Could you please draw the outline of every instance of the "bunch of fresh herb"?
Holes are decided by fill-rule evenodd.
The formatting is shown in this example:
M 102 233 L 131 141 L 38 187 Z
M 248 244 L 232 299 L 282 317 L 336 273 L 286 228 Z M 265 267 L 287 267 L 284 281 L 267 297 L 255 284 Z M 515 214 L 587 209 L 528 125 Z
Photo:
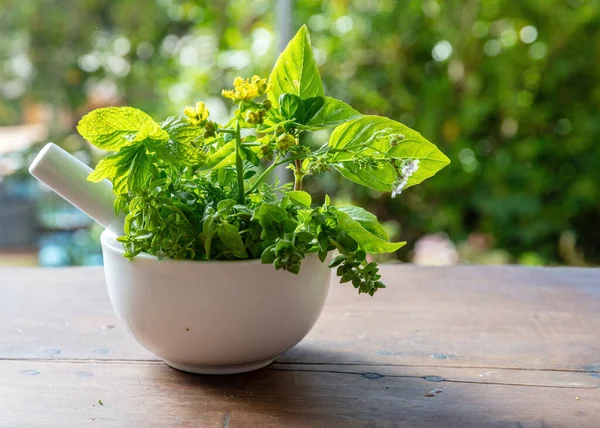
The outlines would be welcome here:
M 233 90 L 224 90 L 222 94 L 237 106 L 232 118 L 225 126 L 212 122 L 204 102 L 184 109 L 184 117 L 170 117 L 159 123 L 142 111 L 129 107 L 98 108 L 82 118 L 77 129 L 83 137 L 100 149 L 114 152 L 101 160 L 88 179 L 92 181 L 111 180 L 116 197 L 115 212 L 125 214 L 124 236 L 117 238 L 123 244 L 129 259 L 144 251 L 160 258 L 203 260 L 258 258 L 276 268 L 298 273 L 303 259 L 313 252 L 323 262 L 334 249 L 340 252 L 328 265 L 336 268 L 342 282 L 350 282 L 362 293 L 374 294 L 376 290 L 383 287 L 376 262 L 367 262 L 365 254 L 394 252 L 405 243 L 391 243 L 375 215 L 355 206 L 333 207 L 327 196 L 323 205 L 314 207 L 310 195 L 302 190 L 303 178 L 333 168 L 350 180 L 378 191 L 391 192 L 393 196 L 433 175 L 450 162 L 448 158 L 417 132 L 393 120 L 376 116 L 364 116 L 342 101 L 325 96 L 306 27 L 302 27 L 278 59 L 268 80 L 255 76 L 250 79 L 235 78 Z M 326 144 L 315 151 L 299 142 L 300 133 L 335 128 Z M 287 163 L 294 174 L 294 184 L 267 184 L 266 179 L 274 167 Z M 270 164 L 258 175 L 262 159 Z

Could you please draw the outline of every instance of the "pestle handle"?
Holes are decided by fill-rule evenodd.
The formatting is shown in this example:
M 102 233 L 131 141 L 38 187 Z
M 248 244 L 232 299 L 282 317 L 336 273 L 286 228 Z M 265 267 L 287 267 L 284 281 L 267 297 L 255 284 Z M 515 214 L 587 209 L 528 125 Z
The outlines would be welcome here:
M 123 219 L 115 217 L 113 206 L 115 196 L 112 190 L 112 184 L 107 180 L 97 183 L 90 182 L 86 179 L 92 169 L 64 150 L 52 143 L 47 143 L 36 157 L 29 168 L 30 174 L 98 223 L 118 236 L 123 235 Z

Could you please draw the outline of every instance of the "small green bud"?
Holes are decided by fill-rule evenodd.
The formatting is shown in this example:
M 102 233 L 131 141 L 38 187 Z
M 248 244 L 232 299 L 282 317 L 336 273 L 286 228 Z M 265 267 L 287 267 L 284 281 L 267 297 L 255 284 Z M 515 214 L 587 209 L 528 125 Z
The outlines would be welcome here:
M 265 110 L 270 110 L 272 108 L 272 104 L 270 100 L 266 99 L 268 100 L 263 101 L 262 105 Z
M 216 134 L 217 126 L 215 122 L 208 121 L 205 126 L 204 138 L 214 137 Z
M 275 134 L 279 136 L 280 135 L 284 134 L 285 130 L 282 125 L 281 127 L 281 125 L 276 128 Z
M 259 117 L 256 112 L 252 110 L 248 110 L 246 113 L 245 117 L 245 121 L 249 124 L 255 124 L 259 123 Z
M 284 151 L 288 150 L 296 144 L 297 144 L 295 137 L 291 135 L 286 133 L 279 136 L 277 140 L 277 147 L 280 151 Z

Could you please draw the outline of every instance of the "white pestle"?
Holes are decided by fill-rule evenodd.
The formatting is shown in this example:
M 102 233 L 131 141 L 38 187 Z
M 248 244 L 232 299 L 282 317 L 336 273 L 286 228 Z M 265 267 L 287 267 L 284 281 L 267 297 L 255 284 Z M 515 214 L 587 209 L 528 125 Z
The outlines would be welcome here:
M 112 185 L 107 179 L 98 183 L 88 182 L 87 177 L 92 169 L 64 150 L 52 143 L 47 143 L 36 157 L 29 168 L 30 174 L 98 223 L 118 236 L 123 235 L 123 218 L 115 216 L 113 205 L 115 197 L 112 189 Z

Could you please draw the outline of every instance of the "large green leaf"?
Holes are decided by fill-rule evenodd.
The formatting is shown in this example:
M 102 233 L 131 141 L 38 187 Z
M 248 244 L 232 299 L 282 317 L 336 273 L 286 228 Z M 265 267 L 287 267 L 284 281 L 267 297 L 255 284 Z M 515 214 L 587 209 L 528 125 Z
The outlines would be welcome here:
M 100 160 L 93 171 L 88 175 L 87 179 L 92 182 L 99 182 L 105 179 L 112 180 L 117 173 L 117 172 L 122 155 L 116 154 L 110 155 L 105 157 Z
M 281 113 L 285 119 L 293 119 L 298 122 L 301 122 L 305 115 L 303 100 L 298 96 L 290 93 L 286 93 L 279 96 L 280 108 Z
M 200 170 L 217 169 L 221 169 L 235 164 L 236 159 L 235 146 L 235 141 L 230 141 L 218 149 L 216 152 L 209 156 L 205 163 L 200 168 Z M 246 148 L 244 155 L 250 162 L 251 160 L 249 155 L 252 154 L 258 159 L 263 156 L 259 146 L 255 146 Z
M 341 211 L 349 215 L 351 218 L 359 223 L 366 229 L 371 233 L 378 237 L 387 241 L 389 240 L 388 234 L 378 221 L 377 217 L 373 214 L 369 212 L 362 208 L 354 206 L 342 206 L 340 207 L 336 207 L 336 210 Z
M 368 230 L 359 222 L 353 219 L 350 215 L 343 211 L 339 210 L 335 210 L 339 228 L 345 232 L 359 244 L 359 245 L 364 251 L 372 253 L 388 253 L 393 252 L 405 245 L 405 242 L 392 243 L 375 235 Z
M 330 97 L 312 97 L 304 101 L 305 108 L 306 112 L 305 116 L 304 125 L 300 126 L 301 129 L 312 131 L 333 127 L 352 120 L 362 117 L 360 113 L 344 102 L 340 100 Z
M 161 124 L 162 128 L 168 133 L 170 138 L 182 144 L 200 146 L 202 146 L 204 141 L 203 134 L 205 133 L 205 129 L 199 126 L 194 126 L 184 119 L 176 117 L 169 117 Z
M 117 195 L 124 194 L 133 189 L 144 188 L 151 177 L 151 163 L 147 156 L 146 149 L 143 145 L 124 147 L 118 153 L 103 158 L 98 164 L 95 170 L 89 174 L 88 179 L 93 182 L 98 182 L 104 179 L 109 179 L 113 184 L 113 190 Z
M 417 170 L 409 179 L 406 187 L 413 186 L 434 175 L 440 170 L 449 164 L 450 160 L 432 143 L 425 141 L 412 140 L 406 139 L 388 151 L 389 156 L 399 159 L 419 159 L 419 166 Z
M 147 141 L 149 146 L 157 153 L 158 157 L 173 164 L 196 165 L 204 161 L 207 157 L 204 148 L 204 129 L 200 127 L 191 125 L 186 121 L 180 118 L 175 118 L 171 117 L 162 123 L 162 127 L 167 136 L 166 140 L 158 142 L 154 139 Z
M 213 168 L 217 169 L 234 164 L 235 162 L 235 141 L 230 141 L 225 144 L 219 148 L 212 154 L 209 157 L 206 163 L 202 165 L 201 170 Z
M 160 126 L 148 115 L 142 111 L 131 107 L 107 107 L 94 110 L 83 117 L 77 125 L 77 130 L 84 138 L 97 147 L 104 150 L 112 151 L 116 151 L 121 148 L 137 143 L 131 137 L 143 128 L 146 136 L 150 135 L 156 129 L 160 130 Z
M 274 222 L 281 222 L 285 220 L 288 216 L 285 210 L 279 206 L 274 204 L 266 203 L 262 203 L 255 211 L 253 216 L 253 220 L 258 220 L 263 226 L 272 224 Z
M 391 191 L 398 177 L 398 173 L 389 160 L 376 169 L 361 167 L 355 160 L 356 154 L 382 159 L 390 157 L 400 160 L 414 159 L 419 161 L 419 168 L 409 179 L 406 188 L 416 184 L 432 176 L 449 163 L 449 159 L 435 146 L 415 131 L 402 124 L 387 118 L 376 116 L 363 116 L 362 118 L 340 125 L 333 132 L 328 143 L 332 150 L 335 168 L 345 177 L 353 181 L 379 191 Z
M 296 203 L 295 204 L 303 206 L 309 208 L 311 207 L 312 200 L 311 196 L 307 192 L 299 190 L 297 191 L 290 191 L 286 193 L 286 196 L 288 196 L 292 202 Z
M 303 25 L 278 58 L 272 71 L 269 78 L 269 82 L 272 86 L 272 90 L 267 94 L 269 99 L 275 107 L 279 107 L 279 97 L 283 94 L 288 93 L 296 95 L 303 99 L 319 96 L 323 96 L 323 89 L 321 79 L 311 45 L 307 27 Z
M 347 179 L 380 192 L 391 192 L 393 188 L 393 185 L 397 178 L 397 174 L 395 170 L 390 164 L 386 164 L 377 169 L 367 169 L 356 163 L 355 161 L 350 160 L 336 163 L 334 167 L 341 175 Z

